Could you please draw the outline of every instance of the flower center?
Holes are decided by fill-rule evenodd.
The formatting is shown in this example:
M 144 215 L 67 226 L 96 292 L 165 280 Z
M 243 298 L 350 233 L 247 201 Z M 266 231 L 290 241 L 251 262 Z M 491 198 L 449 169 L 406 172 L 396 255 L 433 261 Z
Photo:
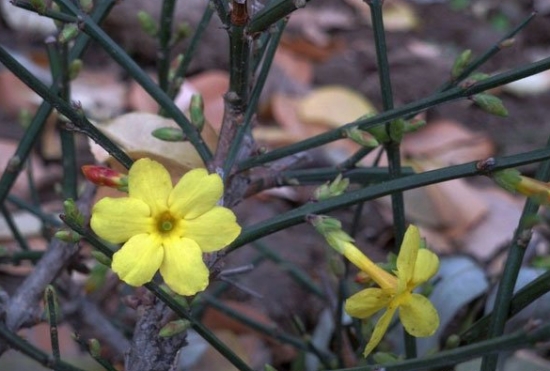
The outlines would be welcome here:
M 168 233 L 174 229 L 176 222 L 173 216 L 167 211 L 163 213 L 157 218 L 157 227 L 158 231 L 162 234 Z

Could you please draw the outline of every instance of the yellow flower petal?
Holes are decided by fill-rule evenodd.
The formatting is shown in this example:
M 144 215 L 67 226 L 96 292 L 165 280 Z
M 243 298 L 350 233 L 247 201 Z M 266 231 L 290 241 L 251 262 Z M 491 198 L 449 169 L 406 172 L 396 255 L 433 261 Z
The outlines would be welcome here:
M 429 280 L 433 276 L 437 273 L 439 266 L 439 260 L 436 254 L 426 249 L 420 249 L 418 253 L 417 259 L 415 265 L 414 272 L 411 283 L 412 283 L 413 288 Z
M 340 244 L 342 252 L 347 259 L 364 272 L 368 274 L 379 286 L 386 289 L 395 288 L 397 285 L 397 281 L 396 277 L 382 269 L 373 262 L 353 244 L 347 241 L 345 241 Z
M 397 274 L 399 281 L 399 287 L 398 291 L 401 292 L 406 288 L 402 285 L 409 282 L 412 278 L 418 251 L 420 244 L 420 236 L 418 228 L 414 225 L 410 225 L 405 233 L 397 259 Z
M 148 234 L 139 234 L 129 239 L 113 256 L 111 268 L 123 281 L 133 286 L 140 286 L 150 281 L 160 266 L 164 256 L 161 240 L 159 236 Z
M 355 294 L 346 300 L 345 305 L 345 310 L 350 316 L 358 318 L 367 318 L 387 306 L 391 299 L 391 295 L 387 291 L 377 288 L 367 288 Z
M 153 215 L 168 209 L 167 201 L 172 189 L 172 182 L 168 171 L 159 163 L 147 158 L 143 158 L 136 161 L 129 170 L 128 187 L 130 198 L 136 198 L 142 200 L 151 207 Z
M 181 295 L 193 295 L 200 291 L 203 291 L 208 285 L 209 272 L 203 261 L 201 248 L 192 240 L 185 238 L 179 239 L 173 238 L 165 241 L 165 257 L 160 268 L 160 272 L 166 284 L 175 292 Z
M 219 175 L 215 174 L 208 174 L 205 169 L 194 169 L 185 174 L 176 185 L 169 197 L 168 202 L 172 214 L 180 218 L 193 219 L 203 214 L 214 207 L 220 199 L 223 193 L 223 183 Z
M 93 208 L 90 224 L 93 231 L 100 237 L 111 243 L 121 243 L 129 240 L 132 236 L 144 233 L 150 233 L 153 227 L 150 215 L 151 212 L 149 206 L 141 200 L 129 198 L 120 198 L 116 199 L 107 197 L 99 200 Z
M 399 317 L 406 331 L 413 336 L 418 337 L 426 337 L 432 335 L 437 329 L 439 325 L 439 317 L 437 311 L 429 300 L 425 297 L 421 295 L 413 293 L 410 298 L 410 299 L 400 305 L 399 310 Z
M 192 220 L 186 220 L 182 221 L 184 230 L 184 238 L 188 238 L 194 240 L 200 247 L 203 252 L 210 252 L 219 250 L 233 241 L 240 234 L 241 228 L 236 222 L 236 218 L 233 212 L 226 208 L 217 206 L 199 217 Z
M 364 353 L 363 354 L 366 358 L 378 344 L 379 344 L 387 330 L 390 324 L 394 314 L 397 308 L 392 306 L 388 308 L 388 309 L 380 318 L 376 324 L 372 335 L 369 341 L 366 346 Z

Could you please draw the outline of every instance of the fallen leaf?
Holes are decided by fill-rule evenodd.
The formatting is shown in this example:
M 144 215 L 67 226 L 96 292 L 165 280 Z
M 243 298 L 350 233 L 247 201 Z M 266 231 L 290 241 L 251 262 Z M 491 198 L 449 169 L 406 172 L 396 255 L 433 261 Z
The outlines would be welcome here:
M 343 125 L 351 122 L 366 114 L 376 113 L 376 111 L 373 105 L 359 93 L 346 87 L 334 85 L 330 85 L 315 89 L 298 101 L 297 110 L 299 119 L 304 123 L 324 126 L 328 128 L 337 128 Z
M 133 159 L 149 157 L 163 164 L 173 176 L 180 176 L 191 169 L 205 166 L 191 142 L 167 142 L 159 140 L 150 134 L 154 130 L 163 127 L 177 127 L 174 121 L 157 115 L 141 112 L 136 112 L 120 116 L 110 121 L 95 125 L 99 130 L 113 141 Z M 217 144 L 217 135 L 210 125 L 206 124 L 201 134 L 210 149 L 214 150 Z M 95 153 L 97 159 L 101 162 L 105 158 Z

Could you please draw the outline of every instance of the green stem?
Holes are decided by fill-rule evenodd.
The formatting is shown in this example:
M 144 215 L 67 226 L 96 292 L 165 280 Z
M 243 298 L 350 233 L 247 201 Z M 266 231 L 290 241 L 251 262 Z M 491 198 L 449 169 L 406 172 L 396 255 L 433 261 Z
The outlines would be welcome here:
M 454 79 L 450 80 L 440 87 L 438 91 L 443 91 L 455 86 L 458 82 L 462 81 L 470 75 L 470 74 L 481 66 L 499 52 L 503 49 L 502 44 L 506 41 L 512 38 L 522 30 L 533 20 L 537 13 L 533 12 L 528 16 L 517 26 L 506 34 L 489 49 L 483 54 L 467 65 L 465 69 Z
M 2 174 L 0 181 L 0 203 L 3 202 L 21 170 L 21 164 L 25 163 L 35 142 L 39 137 L 45 122 L 52 110 L 52 105 L 48 102 L 43 102 L 38 109 L 31 123 L 21 139 L 15 152 L 10 161 L 14 166 L 8 168 Z M 71 49 L 69 56 L 70 62 L 80 57 L 89 44 L 90 39 L 87 35 L 81 34 L 75 40 L 74 45 Z M 101 23 L 108 13 L 114 4 L 114 0 L 103 0 L 97 4 L 93 12 L 92 17 L 96 22 Z M 50 89 L 53 94 L 57 94 L 58 90 L 56 86 L 52 86 Z M 20 69 L 22 68 L 18 63 L 12 68 Z M 4 54 L 5 50 L 1 49 L 0 54 Z
M 488 332 L 488 337 L 493 338 L 501 335 L 504 331 L 510 308 L 513 293 L 526 249 L 531 238 L 532 228 L 530 221 L 536 215 L 540 205 L 529 198 L 525 205 L 519 223 L 518 227 L 514 233 L 513 242 L 509 250 L 502 277 L 499 285 L 497 291 L 493 313 Z M 497 368 L 498 354 L 492 354 L 484 357 L 481 366 L 481 371 L 493 371 Z M 550 178 L 550 161 L 544 161 L 540 166 L 536 178 L 546 183 Z M 550 138 L 548 144 L 550 148 Z
M 219 300 L 210 295 L 203 293 L 201 297 L 207 304 L 217 309 L 228 316 L 236 320 L 257 331 L 284 343 L 289 344 L 300 350 L 306 351 L 310 350 L 307 344 L 302 339 L 285 333 L 275 324 L 269 326 L 251 319 L 246 315 L 225 305 Z
M 547 271 L 525 286 L 514 295 L 510 303 L 510 308 L 508 314 L 508 319 L 511 318 L 543 295 L 550 291 L 550 271 Z M 489 325 L 492 320 L 494 313 L 489 313 L 480 319 L 460 335 L 461 342 L 468 344 L 472 343 L 481 339 L 485 339 L 488 334 Z
M 9 195 L 5 198 L 11 203 L 12 203 L 18 207 L 29 212 L 41 220 L 45 224 L 56 227 L 61 226 L 61 223 L 59 219 L 50 214 L 45 213 L 39 208 L 41 207 L 29 204 L 25 201 L 13 195 Z
M 9 330 L 3 322 L 0 322 L 0 337 L 4 339 L 8 343 L 10 347 L 24 354 L 33 359 L 45 367 L 53 369 L 57 371 L 83 371 L 83 370 L 62 361 L 54 361 L 49 355 L 44 352 Z
M 461 347 L 456 349 L 440 352 L 435 355 L 382 365 L 373 365 L 334 370 L 332 371 L 374 371 L 382 369 L 388 371 L 400 371 L 431 370 L 450 366 L 488 354 L 497 354 L 506 350 L 512 350 L 535 346 L 538 342 L 547 341 L 550 337 L 550 325 L 547 324 L 529 332 L 522 330 L 510 335 L 500 337 Z
M 338 169 L 349 169 L 355 167 L 359 161 L 360 161 L 366 156 L 372 152 L 376 147 L 362 147 L 353 154 L 348 158 L 337 166 Z
M 58 314 L 57 311 L 55 299 L 55 295 L 53 287 L 48 286 L 45 291 L 46 302 L 48 311 L 48 320 L 50 328 L 50 338 L 52 351 L 52 355 L 55 363 L 58 363 L 60 360 L 60 353 L 58 332 L 57 319 Z
M 67 103 L 57 95 L 58 90 L 49 88 L 34 76 L 8 53 L 4 48 L 0 46 L 0 61 L 22 81 L 45 100 L 48 102 L 71 121 L 73 125 L 94 134 L 91 138 L 95 140 L 114 157 L 127 167 L 131 166 L 132 160 L 88 121 L 86 117 L 77 112 L 72 106 Z M 30 147 L 36 139 L 26 135 L 25 145 L 22 149 L 22 154 L 27 156 L 30 151 Z M 42 122 L 40 126 L 29 128 L 28 132 L 38 135 L 42 128 Z M 40 117 L 48 114 L 51 109 L 51 107 L 45 105 Z M 20 164 L 22 159 L 18 155 L 16 150 L 16 155 L 11 159 L 15 159 Z M 2 192 L 8 192 L 9 188 L 6 190 L 0 187 L 0 196 L 5 196 Z M 21 165 L 17 165 L 16 172 L 18 173 Z M 22 147 L 23 139 L 19 145 L 18 150 Z M 10 170 L 4 172 L 10 174 Z M 14 178 L 9 185 L 13 184 Z M 8 185 L 8 180 L 5 184 Z
M 5 205 L 5 203 L 0 203 L 0 211 L 5 221 L 13 236 L 18 243 L 21 249 L 25 251 L 29 251 L 30 249 L 25 238 L 21 234 L 19 230 L 12 217 L 11 213 Z
M 214 7 L 221 21 L 226 28 L 230 28 L 230 16 L 229 18 L 230 11 L 227 0 L 211 0 Z
M 69 0 L 55 0 L 55 2 L 66 7 L 75 15 L 79 17 L 80 21 L 81 30 L 89 35 L 95 41 L 118 63 L 124 68 L 127 73 L 135 79 L 176 123 L 180 127 L 199 154 L 202 160 L 206 163 L 211 159 L 212 155 L 209 149 L 195 127 L 194 127 L 170 98 L 128 55 L 120 46 L 116 43 L 87 15 L 82 12 Z
M 248 26 L 247 33 L 253 35 L 267 30 L 270 26 L 283 19 L 298 8 L 297 6 L 302 7 L 310 0 L 275 0 L 272 1 L 255 15 L 251 20 Z
M 363 185 L 383 182 L 391 179 L 387 168 L 370 167 L 368 168 L 356 168 L 343 171 L 338 167 L 327 167 L 323 168 L 291 170 L 281 172 L 277 186 L 290 185 L 315 185 L 334 180 L 338 174 L 342 174 L 342 178 L 348 178 L 353 183 L 357 183 Z M 401 175 L 411 175 L 415 174 L 411 167 L 406 167 Z
M 199 44 L 203 34 L 211 20 L 214 10 L 212 5 L 208 4 L 206 7 L 202 17 L 191 39 L 188 47 L 186 50 L 182 61 L 179 65 L 175 72 L 168 91 L 168 96 L 173 100 L 179 92 L 183 83 L 187 70 L 197 47 Z
M 78 20 L 77 17 L 69 15 L 63 12 L 55 11 L 47 7 L 44 10 L 44 12 L 38 12 L 36 8 L 28 1 L 16 0 L 11 0 L 12 5 L 27 10 L 35 12 L 40 15 L 55 20 L 67 23 L 77 23 Z
M 252 91 L 250 101 L 247 106 L 243 122 L 237 129 L 234 140 L 232 141 L 224 163 L 224 173 L 229 174 L 235 162 L 238 153 L 241 148 L 245 134 L 250 131 L 250 127 L 252 122 L 252 118 L 256 111 L 258 102 L 273 61 L 273 59 L 283 31 L 286 25 L 286 21 L 284 20 L 277 23 L 277 28 L 274 32 L 271 38 L 264 57 L 260 72 L 257 78 L 256 83 Z
M 159 42 L 160 46 L 157 59 L 158 67 L 158 81 L 160 88 L 164 91 L 168 92 L 169 83 L 168 78 L 170 66 L 170 57 L 171 51 L 170 42 L 172 34 L 173 20 L 176 1 L 174 0 L 164 0 L 163 2 L 161 14 L 159 34 Z
M 478 82 L 468 87 L 455 87 L 408 104 L 401 107 L 384 112 L 371 118 L 359 120 L 342 126 L 339 128 L 307 139 L 295 144 L 279 149 L 245 160 L 238 164 L 238 169 L 241 171 L 257 166 L 313 148 L 326 144 L 333 141 L 345 138 L 345 132 L 356 126 L 363 131 L 373 127 L 394 119 L 417 113 L 439 104 L 470 96 L 538 73 L 546 70 L 550 68 L 550 57 L 536 62 L 525 65 L 511 71 L 501 73 Z
M 283 229 L 304 222 L 307 215 L 312 214 L 322 214 L 334 210 L 384 196 L 399 191 L 403 191 L 453 179 L 484 174 L 488 171 L 480 168 L 477 162 L 464 163 L 392 180 L 354 191 L 313 204 L 307 204 L 244 229 L 240 236 L 228 246 L 227 251 L 232 251 L 245 244 Z M 499 170 L 519 166 L 544 160 L 550 158 L 550 148 L 543 148 L 519 154 L 495 159 L 495 165 L 491 170 Z

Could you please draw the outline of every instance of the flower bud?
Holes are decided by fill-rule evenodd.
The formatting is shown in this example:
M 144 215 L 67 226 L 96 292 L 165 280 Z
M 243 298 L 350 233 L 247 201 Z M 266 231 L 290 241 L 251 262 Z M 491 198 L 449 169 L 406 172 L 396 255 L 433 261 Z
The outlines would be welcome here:
M 187 139 L 185 135 L 181 129 L 172 127 L 165 127 L 159 128 L 154 130 L 151 134 L 156 138 L 164 141 L 171 142 L 179 142 L 184 141 Z
M 90 355 L 94 358 L 100 358 L 101 356 L 101 345 L 97 339 L 93 338 L 88 340 L 88 349 L 90 353 Z
M 349 179 L 345 178 L 343 179 L 341 174 L 338 175 L 332 182 L 328 182 L 322 185 L 315 190 L 314 195 L 315 200 L 323 200 L 343 194 L 349 185 Z
M 74 200 L 69 198 L 63 202 L 64 212 L 65 218 L 68 218 L 72 220 L 76 223 L 81 226 L 84 224 L 84 217 L 78 208 Z
M 473 96 L 471 98 L 474 103 L 475 104 L 484 111 L 491 114 L 502 117 L 508 116 L 508 112 L 503 104 L 501 99 L 491 94 L 485 93 L 481 93 Z
M 156 22 L 150 14 L 142 10 L 138 12 L 137 16 L 141 27 L 149 36 L 154 37 L 158 34 L 158 26 Z
M 72 230 L 71 230 L 62 229 L 57 231 L 54 235 L 54 237 L 62 241 L 69 243 L 76 243 L 80 241 L 81 239 L 81 235 L 76 232 Z
M 160 329 L 159 334 L 160 337 L 171 337 L 179 334 L 185 331 L 191 327 L 191 323 L 187 320 L 183 319 L 179 319 L 179 320 L 172 321 L 168 323 Z
M 352 127 L 352 128 L 345 131 L 345 135 L 350 139 L 362 146 L 369 147 L 373 148 L 379 145 L 379 142 L 375 139 L 373 135 L 366 131 L 364 131 L 356 127 Z
M 69 79 L 72 80 L 76 79 L 81 71 L 83 66 L 83 63 L 81 59 L 75 59 L 70 63 L 69 68 Z
M 198 94 L 193 94 L 191 100 L 189 110 L 192 124 L 196 127 L 198 132 L 202 132 L 205 123 L 204 108 L 204 104 L 203 100 L 202 95 Z
M 105 186 L 117 189 L 118 190 L 127 192 L 128 186 L 128 176 L 124 174 L 118 172 L 110 168 L 102 166 L 92 165 L 85 165 L 81 167 L 83 173 L 86 178 L 94 184 L 101 186 Z
M 62 44 L 67 43 L 74 39 L 78 35 L 79 31 L 77 24 L 72 23 L 70 24 L 66 24 L 62 29 L 58 37 L 58 41 Z
M 454 80 L 456 78 L 463 72 L 470 62 L 473 56 L 472 51 L 468 49 L 468 50 L 463 51 L 455 60 L 451 71 L 451 76 Z
M 524 176 L 518 171 L 514 169 L 508 169 L 499 171 L 492 174 L 492 178 L 496 181 L 498 185 L 510 192 L 517 192 L 528 197 L 534 197 L 537 202 L 545 204 L 550 203 L 550 184 L 528 177 Z

